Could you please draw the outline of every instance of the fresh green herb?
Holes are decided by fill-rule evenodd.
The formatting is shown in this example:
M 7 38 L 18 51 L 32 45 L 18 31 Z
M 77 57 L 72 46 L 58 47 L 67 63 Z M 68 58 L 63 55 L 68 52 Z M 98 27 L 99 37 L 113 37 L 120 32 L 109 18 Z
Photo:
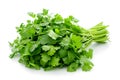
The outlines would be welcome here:
M 60 14 L 56 14 L 53 16 L 48 13 L 48 10 L 45 9 L 44 8 L 42 13 L 35 14 L 31 12 L 28 13 L 29 16 L 33 18 L 33 20 L 27 20 L 27 24 L 22 23 L 19 27 L 16 28 L 19 35 L 14 41 L 15 42 L 10 43 L 12 53 L 10 56 L 10 58 L 12 58 L 18 55 L 20 56 L 19 61 L 19 62 L 23 64 L 27 67 L 31 68 L 40 69 L 40 67 L 44 68 L 45 71 L 61 67 L 67 67 L 67 71 L 71 72 L 75 71 L 79 68 L 80 68 L 84 71 L 88 71 L 92 69 L 93 65 L 93 64 L 90 60 L 92 59 L 93 51 L 92 49 L 89 49 L 89 45 L 90 46 L 92 42 L 103 43 L 105 43 L 108 39 L 108 31 L 106 30 L 107 26 L 103 25 L 103 23 L 102 22 L 93 27 L 89 29 L 88 30 L 78 25 L 78 20 L 72 16 L 66 17 L 68 18 L 63 18 Z

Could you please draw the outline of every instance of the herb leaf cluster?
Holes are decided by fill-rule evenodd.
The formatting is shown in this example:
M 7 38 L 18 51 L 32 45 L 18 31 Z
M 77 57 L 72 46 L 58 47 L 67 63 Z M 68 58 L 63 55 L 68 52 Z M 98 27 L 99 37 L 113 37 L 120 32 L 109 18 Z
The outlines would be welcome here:
M 10 44 L 12 52 L 12 54 L 10 54 L 10 58 L 14 58 L 15 56 L 19 55 L 19 62 L 23 64 L 27 67 L 30 68 L 34 68 L 38 70 L 42 67 L 45 71 L 57 68 L 67 67 L 67 71 L 72 72 L 76 71 L 79 67 L 80 68 L 84 71 L 88 71 L 91 70 L 94 65 L 93 64 L 90 60 L 92 59 L 93 51 L 93 49 L 90 49 L 89 46 L 90 46 L 92 42 L 103 43 L 105 43 L 108 39 L 108 31 L 106 30 L 107 26 L 103 25 L 103 23 L 102 22 L 89 29 L 86 29 L 78 25 L 78 20 L 72 16 L 68 16 L 67 18 L 63 18 L 60 14 L 51 15 L 49 14 L 47 9 L 43 9 L 43 10 L 41 13 L 35 14 L 33 12 L 29 12 L 28 15 L 34 19 L 32 20 L 27 20 L 27 24 L 21 23 L 19 27 L 16 27 L 17 31 L 19 34 L 19 36 L 11 43 Z

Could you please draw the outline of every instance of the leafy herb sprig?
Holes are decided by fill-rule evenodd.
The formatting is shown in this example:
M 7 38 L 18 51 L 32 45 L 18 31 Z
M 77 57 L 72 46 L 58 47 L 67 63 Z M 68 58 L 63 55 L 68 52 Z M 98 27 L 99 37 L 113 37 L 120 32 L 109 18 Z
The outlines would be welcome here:
M 33 18 L 33 20 L 27 20 L 27 24 L 21 23 L 21 25 L 20 26 L 16 28 L 19 35 L 14 41 L 15 42 L 10 43 L 12 53 L 10 56 L 10 58 L 12 58 L 18 55 L 20 56 L 19 61 L 21 63 L 25 65 L 26 67 L 31 68 L 40 69 L 40 67 L 44 68 L 45 71 L 57 68 L 67 67 L 67 71 L 71 72 L 75 71 L 79 68 L 80 68 L 84 71 L 88 71 L 92 69 L 93 65 L 93 64 L 90 60 L 92 59 L 93 51 L 93 49 L 89 49 L 89 45 L 90 46 L 92 42 L 103 43 L 105 43 L 108 39 L 108 31 L 106 30 L 107 26 L 103 25 L 103 23 L 102 22 L 89 29 L 88 30 L 78 25 L 78 20 L 72 16 L 66 17 L 68 18 L 63 18 L 60 14 L 56 14 L 53 16 L 52 16 L 49 14 L 47 9 L 43 9 L 43 12 L 41 13 L 35 14 L 31 12 L 28 13 L 29 16 Z

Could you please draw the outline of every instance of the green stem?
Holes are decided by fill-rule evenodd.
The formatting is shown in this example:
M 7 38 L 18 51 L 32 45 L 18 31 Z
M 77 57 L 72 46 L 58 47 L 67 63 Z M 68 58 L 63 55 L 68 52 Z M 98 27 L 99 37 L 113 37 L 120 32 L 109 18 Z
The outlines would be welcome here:
M 106 28 L 109 26 L 104 26 L 103 23 L 100 23 L 98 24 L 92 28 L 88 30 L 93 39 L 93 41 L 99 43 L 103 43 L 107 41 L 108 39 L 108 33 L 109 33 Z

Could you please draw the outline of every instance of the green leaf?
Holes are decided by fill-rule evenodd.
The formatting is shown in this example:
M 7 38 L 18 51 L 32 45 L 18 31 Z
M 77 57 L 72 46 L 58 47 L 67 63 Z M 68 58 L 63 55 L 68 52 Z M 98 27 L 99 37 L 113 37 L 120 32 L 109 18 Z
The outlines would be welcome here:
M 53 66 L 54 67 L 59 65 L 59 61 L 60 59 L 56 57 L 52 57 L 51 61 L 50 62 L 51 66 Z
M 90 71 L 94 65 L 93 64 L 92 62 L 85 62 L 81 67 L 83 71 Z
M 28 12 L 28 15 L 33 18 L 37 17 L 35 16 L 37 15 L 32 12 Z
M 80 33 L 81 31 L 81 30 L 80 26 L 76 25 L 72 25 L 71 28 L 74 33 Z
M 40 46 L 40 41 L 35 41 L 37 42 L 33 42 L 32 46 L 31 44 L 30 52 L 33 52 L 37 47 L 38 49 L 39 44 Z
M 36 28 L 32 27 L 32 25 L 27 25 L 19 29 L 19 32 L 22 37 L 22 38 L 27 39 L 25 38 L 30 38 L 31 37 L 32 38 L 35 33 L 35 29 Z
M 63 19 L 61 15 L 57 14 L 54 16 L 53 22 L 54 20 L 54 23 L 59 24 L 63 23 Z
M 67 36 L 64 38 L 63 39 L 60 44 L 60 45 L 64 47 L 65 46 L 69 46 L 70 44 L 70 38 Z
M 69 51 L 68 52 L 68 59 L 69 63 L 73 62 L 75 59 L 75 52 L 71 50 Z
M 51 56 L 54 55 L 57 50 L 61 48 L 59 47 L 50 46 L 50 50 L 46 53 Z
M 65 65 L 66 63 L 67 65 L 73 62 L 74 62 L 75 58 L 76 58 L 75 53 L 71 50 L 67 52 L 67 56 L 63 58 L 62 59 Z
M 93 49 L 89 49 L 89 50 L 86 55 L 87 55 L 88 58 L 92 59 L 93 51 Z
M 27 47 L 26 45 L 24 52 L 21 56 L 22 57 L 26 56 L 30 56 L 31 55 L 30 50 L 30 48 L 32 44 L 31 43 L 27 43 Z
M 43 48 L 42 49 L 45 51 L 46 51 L 50 50 L 51 46 L 45 45 L 41 47 Z
M 44 45 L 45 44 L 55 44 L 57 42 L 51 38 L 47 35 L 41 35 L 43 36 L 39 36 L 39 38 L 40 44 Z
M 85 71 L 90 71 L 94 65 L 93 64 L 87 57 L 83 56 L 81 56 L 80 61 L 82 70 Z
M 44 68 L 44 71 L 49 71 L 55 69 L 51 66 Z
M 32 63 L 29 63 L 31 66 L 38 70 L 40 69 L 40 66 L 36 64 Z
M 67 71 L 70 72 L 74 72 L 75 71 L 79 68 L 79 64 L 74 62 L 72 63 L 67 67 Z
M 64 57 L 63 59 L 62 57 L 63 62 L 65 65 L 69 65 L 69 62 L 68 57 Z
M 57 34 L 52 30 L 50 30 L 48 34 L 48 36 L 55 40 L 60 36 Z
M 42 59 L 41 60 L 45 63 L 46 63 L 52 58 L 50 56 L 45 53 L 42 53 L 41 55 Z
M 47 9 L 43 9 L 43 15 L 47 15 L 48 14 L 48 10 Z
M 58 53 L 59 53 L 60 57 L 61 58 L 66 57 L 68 54 L 67 50 L 63 48 L 61 48 Z
M 81 39 L 81 37 L 73 34 L 72 33 L 70 37 L 71 39 L 71 45 L 76 52 L 78 48 L 79 50 L 82 46 Z

